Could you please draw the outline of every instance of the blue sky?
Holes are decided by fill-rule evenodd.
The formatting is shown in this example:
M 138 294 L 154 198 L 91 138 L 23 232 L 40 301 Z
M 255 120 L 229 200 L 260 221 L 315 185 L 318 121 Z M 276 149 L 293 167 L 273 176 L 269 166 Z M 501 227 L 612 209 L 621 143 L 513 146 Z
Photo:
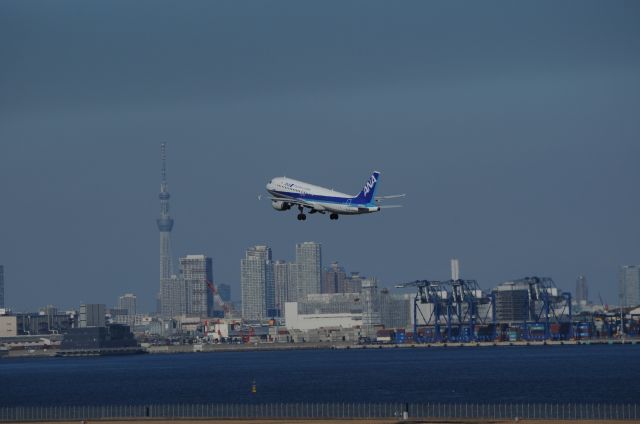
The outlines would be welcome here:
M 599 291 L 610 304 L 616 302 L 618 266 L 640 262 L 638 195 L 640 143 L 640 6 L 635 2 L 374 2 L 317 2 L 5 1 L 0 6 L 0 261 L 5 267 L 7 305 L 21 311 L 49 304 L 75 308 L 81 301 L 113 304 L 121 293 L 135 292 L 143 309 L 152 310 L 158 285 L 158 237 L 159 143 L 168 142 L 168 175 L 174 219 L 173 244 L 174 255 L 204 253 L 213 257 L 215 280 L 230 283 L 239 298 L 239 264 L 245 248 L 262 242 L 272 246 L 275 258 L 293 259 L 295 242 L 313 240 L 322 243 L 325 264 L 338 259 L 349 270 L 379 277 L 383 286 L 418 278 L 447 278 L 449 257 L 460 257 L 462 278 L 476 278 L 485 289 L 505 280 L 532 275 L 551 276 L 561 288 L 573 290 L 577 274 L 587 275 L 593 301 Z M 372 171 L 381 170 L 380 194 L 409 193 L 402 208 L 362 217 L 345 217 L 336 222 L 319 215 L 298 223 L 293 212 L 279 213 L 257 198 L 270 178 L 285 175 L 356 194 Z

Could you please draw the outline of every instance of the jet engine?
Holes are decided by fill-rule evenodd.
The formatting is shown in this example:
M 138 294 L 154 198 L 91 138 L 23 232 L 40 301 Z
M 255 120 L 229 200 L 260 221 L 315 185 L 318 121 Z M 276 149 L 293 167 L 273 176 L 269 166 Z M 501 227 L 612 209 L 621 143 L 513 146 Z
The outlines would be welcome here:
M 280 211 L 284 211 L 290 209 L 292 204 L 282 201 L 273 200 L 272 203 L 272 207 L 276 210 Z

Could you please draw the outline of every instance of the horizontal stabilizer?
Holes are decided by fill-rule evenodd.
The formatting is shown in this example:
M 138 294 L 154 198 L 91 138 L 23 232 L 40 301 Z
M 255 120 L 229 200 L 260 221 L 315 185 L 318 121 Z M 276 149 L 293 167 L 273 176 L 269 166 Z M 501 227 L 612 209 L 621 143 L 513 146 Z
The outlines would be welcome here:
M 377 207 L 381 208 L 379 209 L 397 208 L 403 207 L 403 205 L 382 205 Z
M 381 201 L 384 200 L 400 198 L 406 197 L 406 194 L 395 194 L 397 195 L 378 196 L 374 199 L 377 201 Z

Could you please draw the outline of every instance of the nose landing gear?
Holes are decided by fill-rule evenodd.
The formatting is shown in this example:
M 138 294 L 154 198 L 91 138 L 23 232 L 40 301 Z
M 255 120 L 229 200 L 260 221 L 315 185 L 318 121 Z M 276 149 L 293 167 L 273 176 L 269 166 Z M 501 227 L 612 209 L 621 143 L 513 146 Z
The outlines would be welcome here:
M 330 219 L 333 220 L 337 220 L 339 216 L 338 214 L 334 213 L 333 212 L 330 216 Z

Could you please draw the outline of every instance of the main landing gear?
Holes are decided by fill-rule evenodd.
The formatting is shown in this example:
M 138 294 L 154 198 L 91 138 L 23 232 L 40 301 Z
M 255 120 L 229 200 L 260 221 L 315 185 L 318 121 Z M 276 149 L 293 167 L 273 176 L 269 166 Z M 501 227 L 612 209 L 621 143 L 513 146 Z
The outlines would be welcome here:
M 331 213 L 333 214 L 330 214 L 330 219 L 333 220 L 337 220 L 339 216 L 339 215 L 335 213 Z
M 298 216 L 297 214 L 297 218 L 299 221 L 303 221 L 306 220 L 306 215 L 304 214 L 304 210 L 302 206 L 298 206 L 299 212 Z

